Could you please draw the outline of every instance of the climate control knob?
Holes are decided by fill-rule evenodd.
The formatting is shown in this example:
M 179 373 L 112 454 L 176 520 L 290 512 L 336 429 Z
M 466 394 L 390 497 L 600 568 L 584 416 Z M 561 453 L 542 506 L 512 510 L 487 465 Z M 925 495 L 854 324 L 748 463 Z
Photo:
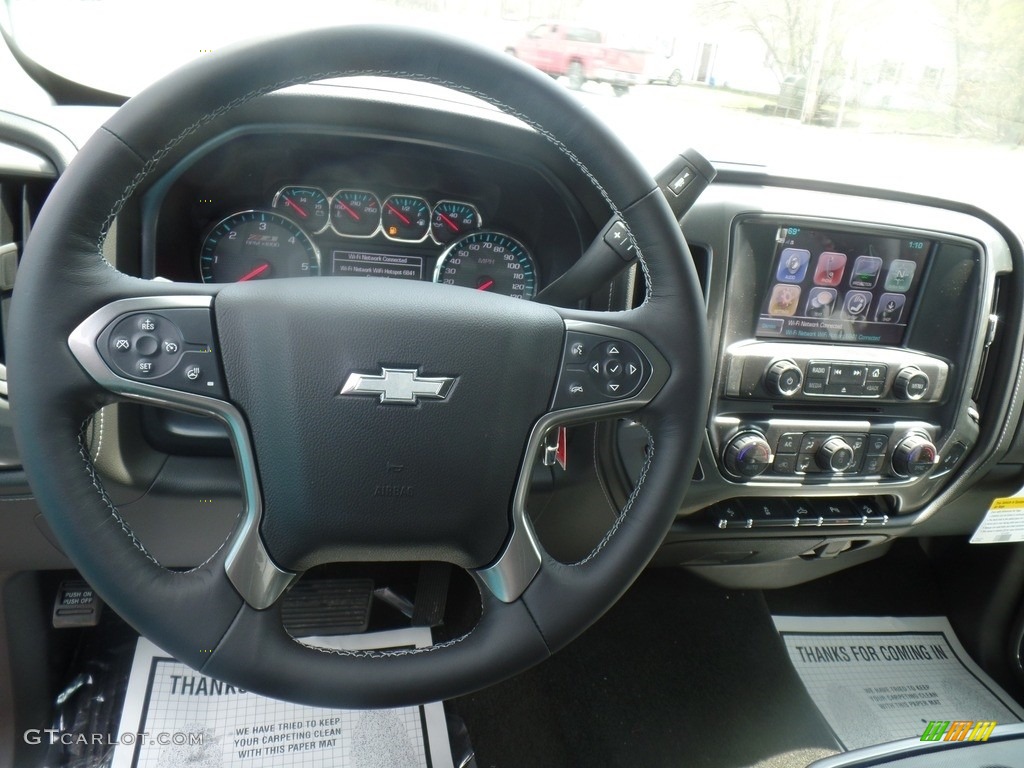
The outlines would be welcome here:
M 913 401 L 920 400 L 927 393 L 930 383 L 929 376 L 917 367 L 911 366 L 900 370 L 895 379 L 893 385 L 895 395 L 900 399 Z
M 837 473 L 845 472 L 853 467 L 856 461 L 854 449 L 841 437 L 832 437 L 824 442 L 814 458 L 823 471 Z
M 760 433 L 743 433 L 735 437 L 727 444 L 723 456 L 723 462 L 728 472 L 735 476 L 745 478 L 751 478 L 761 474 L 770 466 L 772 458 L 771 447 Z
M 918 477 L 923 475 L 933 467 L 937 460 L 938 452 L 935 446 L 928 437 L 918 434 L 910 434 L 903 438 L 894 449 L 892 457 L 892 467 L 894 472 L 901 477 Z
M 771 393 L 787 397 L 797 394 L 800 390 L 803 380 L 803 374 L 799 366 L 789 360 L 781 360 L 770 365 L 765 374 L 765 382 L 768 389 Z

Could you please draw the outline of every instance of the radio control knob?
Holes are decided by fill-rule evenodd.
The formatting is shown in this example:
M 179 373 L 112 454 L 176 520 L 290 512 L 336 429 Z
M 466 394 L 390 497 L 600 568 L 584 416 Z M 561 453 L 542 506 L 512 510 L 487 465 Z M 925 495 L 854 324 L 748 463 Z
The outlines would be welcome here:
M 893 386 L 895 395 L 900 399 L 913 401 L 920 400 L 927 393 L 930 383 L 929 376 L 914 365 L 900 370 L 895 378 Z
M 902 477 L 918 477 L 923 475 L 931 469 L 937 461 L 938 453 L 937 449 L 927 436 L 917 434 L 909 434 L 902 439 L 893 450 L 892 461 L 893 472 Z
M 799 366 L 787 359 L 773 363 L 767 370 L 765 380 L 768 390 L 772 393 L 787 397 L 793 396 L 800 391 L 803 381 L 803 374 Z
M 815 458 L 820 468 L 825 471 L 837 473 L 845 472 L 854 466 L 856 459 L 854 449 L 841 437 L 832 437 L 825 441 L 817 453 Z
M 745 478 L 751 478 L 759 475 L 769 467 L 772 459 L 771 447 L 761 434 L 749 432 L 735 436 L 727 445 L 723 455 L 723 462 L 728 472 L 735 476 Z

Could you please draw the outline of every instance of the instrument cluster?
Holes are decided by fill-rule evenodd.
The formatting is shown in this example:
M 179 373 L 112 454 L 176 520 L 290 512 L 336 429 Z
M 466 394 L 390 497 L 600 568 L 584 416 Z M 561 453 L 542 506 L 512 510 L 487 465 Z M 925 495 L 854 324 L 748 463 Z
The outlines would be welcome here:
M 341 187 L 329 195 L 318 186 L 287 184 L 276 191 L 268 207 L 238 210 L 216 222 L 205 234 L 199 252 L 199 272 L 203 281 L 220 283 L 284 277 L 321 276 L 368 276 L 432 281 L 531 300 L 537 293 L 537 265 L 528 247 L 506 233 L 483 229 L 483 220 L 476 204 L 460 200 L 441 199 L 432 204 L 422 196 L 400 192 L 382 197 L 370 190 Z M 442 248 L 435 261 L 418 249 L 407 249 L 402 245 Z

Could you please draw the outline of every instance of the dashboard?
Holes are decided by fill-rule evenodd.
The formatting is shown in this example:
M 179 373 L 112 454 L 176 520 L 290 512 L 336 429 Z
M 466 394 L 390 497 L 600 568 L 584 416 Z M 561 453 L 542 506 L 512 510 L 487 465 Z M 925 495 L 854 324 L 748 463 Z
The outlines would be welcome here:
M 681 221 L 704 295 L 716 370 L 697 473 L 657 559 L 737 586 L 799 582 L 877 555 L 901 535 L 970 532 L 993 494 L 1015 492 L 1024 450 L 1018 434 L 1021 246 L 1011 230 L 984 211 L 936 199 L 773 176 L 764 170 L 718 163 L 718 177 Z M 434 281 L 531 300 L 579 262 L 609 220 L 606 203 L 565 156 L 527 127 L 486 108 L 370 93 L 314 90 L 280 93 L 252 103 L 205 127 L 205 142 L 188 154 L 169 153 L 162 169 L 120 214 L 106 256 L 126 273 L 181 282 L 372 277 L 375 291 L 399 280 Z M 124 497 L 158 504 L 205 485 L 220 489 L 195 525 L 230 524 L 238 491 L 228 441 L 219 425 L 187 414 L 121 405 L 109 414 L 99 467 L 121 481 Z M 597 424 L 592 440 L 570 434 L 569 467 L 596 466 L 606 497 L 621 508 L 640 479 L 646 440 L 633 421 Z M 539 525 L 546 545 L 571 557 L 602 535 L 600 503 L 585 495 Z M 644 300 L 644 275 L 630 267 L 573 307 L 622 310 Z M 538 468 L 542 492 L 576 480 Z M 186 542 L 161 559 L 188 564 L 194 555 Z M 208 479 L 193 464 L 198 456 L 222 458 Z M 134 524 L 160 529 L 159 517 L 143 517 Z M 40 549 L 19 547 L 18 558 Z
M 432 281 L 529 300 L 578 258 L 585 238 L 593 236 L 593 225 L 572 197 L 566 195 L 541 167 L 512 162 L 462 146 L 412 143 L 394 139 L 251 127 L 183 164 L 180 170 L 148 195 L 143 217 L 146 274 L 187 281 L 228 282 L 285 277 L 342 276 Z

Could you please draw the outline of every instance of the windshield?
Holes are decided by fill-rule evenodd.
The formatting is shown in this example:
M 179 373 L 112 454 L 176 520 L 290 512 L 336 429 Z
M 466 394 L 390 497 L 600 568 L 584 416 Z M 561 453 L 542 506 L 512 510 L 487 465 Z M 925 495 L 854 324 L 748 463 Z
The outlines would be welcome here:
M 8 0 L 13 35 L 25 54 L 63 77 L 112 93 L 130 95 L 177 66 L 243 39 L 333 24 L 398 23 L 452 33 L 515 56 L 559 79 L 614 129 L 654 172 L 686 146 L 694 146 L 715 161 L 762 165 L 798 175 L 838 177 L 855 183 L 954 196 L 964 184 L 1005 195 L 1011 177 L 1024 170 L 1024 45 L 1024 2 L 1012 0 L 690 0 L 667 5 L 659 0 L 633 0 L 628 20 L 614 0 L 398 0 L 358 3 L 202 2 L 187 0 L 164 3 L 129 0 Z M 17 89 L 6 89 L 5 98 L 20 98 Z

